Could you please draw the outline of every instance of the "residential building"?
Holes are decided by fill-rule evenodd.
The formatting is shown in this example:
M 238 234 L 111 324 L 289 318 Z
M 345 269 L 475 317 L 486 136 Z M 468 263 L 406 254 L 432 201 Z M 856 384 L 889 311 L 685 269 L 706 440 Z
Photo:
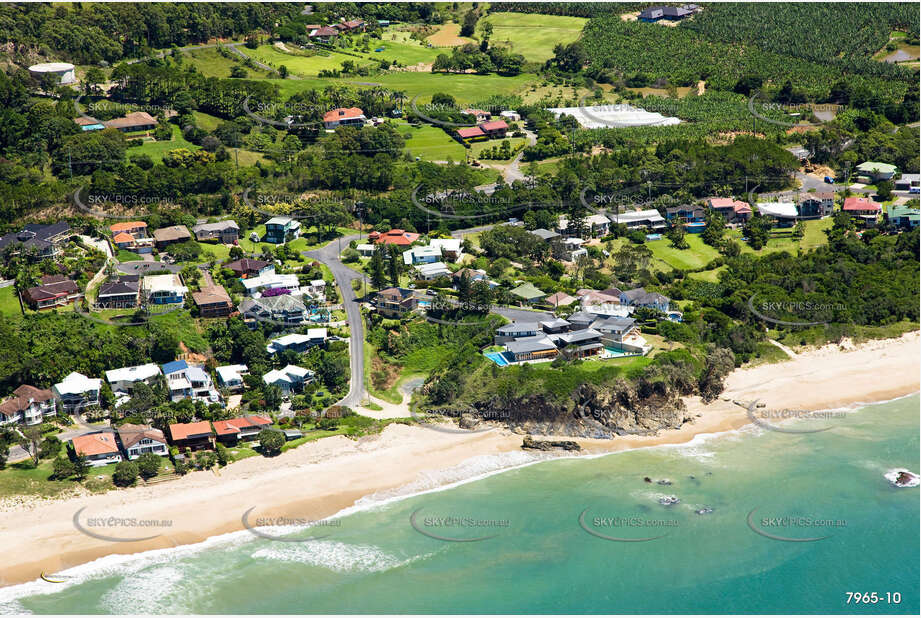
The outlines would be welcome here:
M 148 227 L 145 221 L 129 221 L 112 224 L 109 228 L 114 237 L 120 233 L 125 233 L 129 234 L 135 238 L 148 238 Z
M 61 382 L 53 385 L 52 390 L 55 399 L 59 402 L 64 413 L 68 414 L 79 411 L 87 407 L 99 405 L 99 394 L 102 383 L 101 379 L 87 377 L 77 372 L 71 372 Z
M 488 139 L 500 139 L 505 137 L 509 128 L 507 123 L 503 120 L 497 120 L 483 123 L 478 126 Z
M 667 207 L 666 210 L 665 219 L 670 223 L 699 223 L 705 221 L 705 211 L 700 206 L 686 205 L 679 206 Z M 722 213 L 725 217 L 727 213 Z
M 308 369 L 293 365 L 288 365 L 282 369 L 271 371 L 263 375 L 263 381 L 268 385 L 277 385 L 285 396 L 292 394 L 290 393 L 300 391 L 305 383 L 313 379 L 315 373 Z
M 549 230 L 542 228 L 538 228 L 531 231 L 532 234 L 540 238 L 545 241 L 550 242 L 556 240 L 560 238 L 560 234 L 554 231 Z
M 511 110 L 507 110 L 500 112 L 499 116 L 508 122 L 516 122 L 521 120 L 521 116 L 517 111 Z
M 540 334 L 535 336 L 526 337 L 510 341 L 505 344 L 507 350 L 515 362 L 521 362 L 539 360 L 548 360 L 554 358 L 558 355 L 558 351 L 557 347 L 551 339 L 545 334 Z
M 620 317 L 597 318 L 592 324 L 591 328 L 601 333 L 604 340 L 619 344 L 636 330 L 636 321 L 632 318 Z
M 565 261 L 574 262 L 583 256 L 587 256 L 588 250 L 582 246 L 586 243 L 582 238 L 576 237 L 569 237 L 560 241 L 560 246 L 558 250 L 558 254 L 559 258 Z
M 200 316 L 203 318 L 226 317 L 232 313 L 234 308 L 230 297 L 223 286 L 219 285 L 211 285 L 213 286 L 203 287 L 200 291 L 191 293 L 194 302 L 199 308 Z
M 688 17 L 694 14 L 695 9 L 688 7 L 696 7 L 696 5 L 685 5 L 680 7 L 674 6 L 659 6 L 647 8 L 640 12 L 638 19 L 641 21 L 651 23 L 664 19 L 671 21 L 677 21 Z
M 121 277 L 111 281 L 105 282 L 98 287 L 95 305 L 99 308 L 118 309 L 133 308 L 139 306 L 139 300 L 140 282 L 135 278 Z
M 451 238 L 441 239 L 430 239 L 429 246 L 439 250 L 441 257 L 450 262 L 456 262 L 463 256 L 463 251 L 462 240 L 458 238 Z
M 439 248 L 431 246 L 416 246 L 402 253 L 404 264 L 409 265 L 430 264 L 441 260 L 442 254 Z
M 154 239 L 148 237 L 147 224 L 142 221 L 131 221 L 127 222 L 123 222 L 109 226 L 114 238 L 112 241 L 116 248 L 125 250 L 141 254 L 152 253 L 154 245 Z
M 798 217 L 799 213 L 795 204 L 791 202 L 758 202 L 757 206 L 759 213 L 764 216 L 772 217 L 777 220 L 777 224 L 782 227 L 793 225 Z
M 226 420 L 214 421 L 213 426 L 218 440 L 228 444 L 236 444 L 240 441 L 249 441 L 256 440 L 259 433 L 264 429 L 270 426 L 272 422 L 270 418 L 256 415 L 250 415 Z
M 558 292 L 546 298 L 546 302 L 555 308 L 563 307 L 576 302 L 576 298 L 563 292 Z
M 474 117 L 476 123 L 482 123 L 487 121 L 491 119 L 491 114 L 487 111 L 479 109 L 468 108 L 461 111 L 464 114 L 469 115 Z
M 367 120 L 362 109 L 355 107 L 349 108 L 337 108 L 325 113 L 323 117 L 324 126 L 328 130 L 333 130 L 341 126 L 363 126 Z
M 149 131 L 155 129 L 158 123 L 155 117 L 143 111 L 129 113 L 122 117 L 102 122 L 106 128 L 114 128 L 122 132 Z
M 747 222 L 752 215 L 752 207 L 746 202 L 728 197 L 712 197 L 707 199 L 706 203 L 709 208 L 723 216 L 724 220 L 729 224 L 743 224 Z
M 275 244 L 282 244 L 300 237 L 301 225 L 299 221 L 290 217 L 282 216 L 277 216 L 268 220 L 265 225 L 266 231 L 264 241 Z
M 450 277 L 452 273 L 443 262 L 439 262 L 420 264 L 414 268 L 418 278 L 428 281 L 432 281 L 441 277 Z
M 512 322 L 512 323 L 504 325 L 496 329 L 494 340 L 495 345 L 503 344 L 518 339 L 532 337 L 536 336 L 544 330 L 540 322 Z
M 911 229 L 919 226 L 919 217 L 921 217 L 921 211 L 917 208 L 911 208 L 903 205 L 901 206 L 890 206 L 887 208 L 886 217 L 889 222 L 898 227 L 906 229 Z
M 486 139 L 486 135 L 482 129 L 478 126 L 474 127 L 466 127 L 457 129 L 456 134 L 458 138 L 463 141 L 477 141 Z
M 537 288 L 530 282 L 526 282 L 509 291 L 509 293 L 524 302 L 531 304 L 538 302 L 546 296 L 546 294 Z
M 235 221 L 231 220 L 225 220 L 217 222 L 200 224 L 193 226 L 192 230 L 197 240 L 201 241 L 212 240 L 217 240 L 221 243 L 226 244 L 236 244 L 239 238 L 239 227 Z
M 184 286 L 178 274 L 172 273 L 173 274 L 152 275 L 144 276 L 142 284 L 142 295 L 145 301 L 149 304 L 184 304 L 185 296 L 189 289 Z
M 193 238 L 188 229 L 183 225 L 176 225 L 158 229 L 153 232 L 153 236 L 157 248 L 162 250 L 171 244 L 189 241 Z
M 620 293 L 620 304 L 627 305 L 635 307 L 644 307 L 658 310 L 666 313 L 669 309 L 670 300 L 663 295 L 652 292 L 648 292 L 643 288 L 637 288 Z
M 254 296 L 257 292 L 261 292 L 265 290 L 286 290 L 290 293 L 297 292 L 300 288 L 300 284 L 297 275 L 293 274 L 279 274 L 272 270 L 262 275 L 245 279 L 241 281 L 247 295 Z
M 867 227 L 871 227 L 875 226 L 881 211 L 881 205 L 869 198 L 863 197 L 849 197 L 844 200 L 842 210 L 856 220 Z
M 412 232 L 408 232 L 402 229 L 395 228 L 383 233 L 375 231 L 368 234 L 368 239 L 375 244 L 392 244 L 400 246 L 408 246 L 419 240 L 420 234 Z
M 619 302 L 605 302 L 593 304 L 589 304 L 583 301 L 581 307 L 582 313 L 598 318 L 621 317 L 628 317 L 635 311 L 636 307 L 628 305 L 624 305 Z
M 918 194 L 921 190 L 921 174 L 909 174 L 903 173 L 900 178 L 895 180 L 894 185 L 896 191 L 901 191 L 913 194 Z
M 665 220 L 657 210 L 653 209 L 645 209 L 647 210 L 632 211 L 611 215 L 611 222 L 624 225 L 629 229 L 640 229 L 644 228 L 653 229 L 664 229 L 667 225 Z
M 418 301 L 412 290 L 402 288 L 392 287 L 377 292 L 374 302 L 374 306 L 379 313 L 385 317 L 395 318 L 399 317 L 408 311 L 415 310 L 418 305 Z
M 60 245 L 70 236 L 70 225 L 65 221 L 49 224 L 37 224 L 31 223 L 26 225 L 19 232 L 12 232 L 0 237 L 0 254 L 17 254 L 21 252 L 32 253 L 38 258 L 50 258 L 60 254 Z
M 106 379 L 114 393 L 123 393 L 130 394 L 133 390 L 136 383 L 143 382 L 149 386 L 155 383 L 162 374 L 160 369 L 156 364 L 150 363 L 142 365 L 109 370 L 105 372 Z
M 821 218 L 833 214 L 834 208 L 835 196 L 835 192 L 817 192 L 815 193 L 806 193 L 801 195 L 798 204 L 798 212 L 800 218 Z
M 554 318 L 547 320 L 541 321 L 540 324 L 542 331 L 547 334 L 558 334 L 570 331 L 570 324 L 567 320 L 560 318 Z
M 567 358 L 583 358 L 599 354 L 603 348 L 602 340 L 602 333 L 590 327 L 589 328 L 553 335 L 549 337 Z
M 336 28 L 327 26 L 320 26 L 312 28 L 308 26 L 307 29 L 309 38 L 316 41 L 327 43 L 339 35 L 339 32 Z
M 184 359 L 164 364 L 161 368 L 166 380 L 171 401 L 177 401 L 187 398 L 204 401 L 206 403 L 220 403 L 220 397 L 212 382 L 211 378 L 203 368 L 198 366 L 190 366 Z
M 307 319 L 308 310 L 302 300 L 288 294 L 254 299 L 249 298 L 242 301 L 239 306 L 240 313 L 246 318 L 261 321 L 271 321 L 287 325 L 300 325 Z
M 308 330 L 306 334 L 297 333 L 289 334 L 283 336 L 272 340 L 267 344 L 266 349 L 269 354 L 274 354 L 286 350 L 292 350 L 299 353 L 305 352 L 310 348 L 319 345 L 323 345 L 327 338 L 327 328 L 314 328 Z
M 374 253 L 375 249 L 375 245 L 366 243 L 356 245 L 356 250 L 360 256 L 365 257 L 372 257 Z
M 207 449 L 213 449 L 215 445 L 214 433 L 209 421 L 201 421 L 189 423 L 174 423 L 169 425 L 169 431 L 171 443 L 182 449 L 188 448 L 193 451 Z
M 56 407 L 52 390 L 41 389 L 28 385 L 20 385 L 7 400 L 0 403 L 0 425 L 15 424 L 35 425 L 43 422 L 46 418 L 56 415 Z
M 23 294 L 23 298 L 29 305 L 38 310 L 66 305 L 83 296 L 75 282 L 63 275 L 46 275 L 41 278 L 41 285 L 28 288 Z
M 218 385 L 233 392 L 243 390 L 244 386 L 243 376 L 248 375 L 248 367 L 244 364 L 221 366 L 215 368 L 215 372 L 217 376 Z
M 898 169 L 895 165 L 878 162 L 868 161 L 858 165 L 856 168 L 860 175 L 868 177 L 873 182 L 886 181 L 892 179 Z
M 267 261 L 247 258 L 243 258 L 229 263 L 222 267 L 230 270 L 239 278 L 243 279 L 259 277 L 268 274 L 274 274 L 275 268 L 273 264 Z
M 169 456 L 167 441 L 162 431 L 146 425 L 124 424 L 117 428 L 117 434 L 122 447 L 129 460 L 134 460 L 144 454 L 151 453 L 160 456 Z
M 92 467 L 98 467 L 113 463 L 118 463 L 123 459 L 116 441 L 115 432 L 104 430 L 77 436 L 71 439 L 72 446 L 76 456 L 85 456 Z
M 608 235 L 611 221 L 607 216 L 600 214 L 593 214 L 584 217 L 583 221 L 585 226 L 582 230 L 569 230 L 569 221 L 567 217 L 563 216 L 558 219 L 558 229 L 563 234 L 577 235 L 586 231 L 591 238 Z
M 477 281 L 485 281 L 489 282 L 488 274 L 483 269 L 477 269 L 463 268 L 452 274 L 452 280 L 456 288 L 456 286 L 458 281 L 463 277 L 468 277 L 471 284 Z
M 579 311 L 569 316 L 567 320 L 570 324 L 570 330 L 579 330 L 587 328 L 597 320 L 597 316 L 584 311 Z

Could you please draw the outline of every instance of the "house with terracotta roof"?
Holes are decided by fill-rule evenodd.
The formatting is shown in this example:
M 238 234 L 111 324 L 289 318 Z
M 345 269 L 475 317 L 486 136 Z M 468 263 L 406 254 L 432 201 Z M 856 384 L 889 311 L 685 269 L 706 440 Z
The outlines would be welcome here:
M 176 423 L 170 424 L 168 428 L 170 437 L 170 443 L 180 448 L 187 448 L 193 450 L 213 449 L 215 445 L 215 441 L 214 432 L 209 421 L 200 421 L 188 423 Z
M 46 275 L 41 278 L 41 284 L 27 289 L 23 294 L 23 299 L 34 308 L 38 310 L 59 306 L 66 305 L 83 296 L 76 282 L 62 275 Z
M 327 26 L 320 26 L 312 29 L 308 28 L 308 37 L 313 40 L 324 42 L 328 42 L 339 35 L 339 31 L 335 27 Z
M 482 132 L 486 135 L 488 139 L 504 138 L 509 128 L 506 122 L 501 120 L 485 122 L 479 125 Z
M 882 211 L 881 205 L 869 198 L 855 196 L 846 198 L 843 204 L 842 211 L 848 214 L 859 223 L 868 227 L 873 227 L 875 226 Z
M 211 286 L 203 287 L 200 291 L 191 293 L 193 300 L 199 309 L 200 316 L 204 318 L 225 317 L 231 314 L 233 310 L 232 300 L 222 285 L 213 285 Z
M 35 425 L 41 423 L 45 418 L 56 415 L 56 409 L 53 394 L 50 390 L 40 389 L 30 385 L 21 385 L 14 392 L 12 396 L 0 404 L 0 425 L 15 424 Z
M 271 425 L 271 419 L 262 416 L 252 415 L 225 420 L 214 421 L 213 426 L 218 440 L 224 443 L 231 444 L 235 444 L 241 441 L 250 441 L 255 440 L 260 432 Z
M 148 237 L 148 225 L 143 221 L 129 221 L 125 222 L 121 222 L 111 225 L 109 228 L 113 235 L 115 236 L 121 233 L 126 233 L 131 235 L 135 238 L 144 238 Z
M 712 210 L 722 215 L 727 223 L 734 224 L 741 224 L 747 222 L 752 214 L 752 207 L 746 202 L 726 197 L 712 197 L 707 200 L 707 206 Z
M 401 246 L 408 246 L 415 242 L 420 238 L 421 234 L 406 231 L 402 229 L 395 228 L 383 233 L 375 231 L 370 233 L 368 237 L 370 241 L 376 244 L 391 244 Z
M 566 306 L 576 302 L 576 298 L 563 292 L 558 292 L 546 298 L 546 302 L 556 308 Z
M 486 122 L 490 120 L 491 116 L 490 112 L 484 110 L 472 108 L 468 108 L 461 111 L 463 112 L 461 113 L 475 117 L 475 121 L 478 123 Z
M 478 126 L 474 127 L 466 127 L 457 129 L 456 134 L 461 141 L 474 141 L 486 139 L 486 135 L 482 129 Z
M 122 132 L 149 131 L 155 129 L 158 123 L 157 119 L 146 112 L 142 111 L 128 113 L 122 117 L 106 121 L 102 123 L 106 128 L 114 128 Z
M 163 432 L 146 425 L 124 424 L 117 428 L 117 435 L 123 449 L 129 460 L 134 460 L 144 454 L 152 453 L 161 456 L 165 456 L 169 454 L 167 442 Z
M 349 108 L 337 108 L 324 113 L 323 120 L 325 128 L 329 130 L 333 130 L 340 126 L 363 126 L 367 120 L 362 109 L 355 107 Z
M 102 466 L 113 463 L 117 463 L 123 460 L 114 432 L 105 430 L 74 437 L 71 441 L 75 456 L 85 456 L 89 464 L 94 467 Z

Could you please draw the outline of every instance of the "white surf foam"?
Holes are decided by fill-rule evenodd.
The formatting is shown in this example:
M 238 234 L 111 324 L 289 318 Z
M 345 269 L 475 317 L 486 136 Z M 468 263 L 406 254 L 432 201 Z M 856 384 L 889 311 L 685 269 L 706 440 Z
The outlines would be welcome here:
M 352 544 L 324 540 L 322 541 L 310 541 L 282 547 L 273 546 L 257 550 L 251 555 L 255 559 L 300 563 L 328 569 L 339 573 L 360 572 L 379 572 L 402 566 L 425 556 L 419 556 L 403 559 L 388 553 L 375 546 Z

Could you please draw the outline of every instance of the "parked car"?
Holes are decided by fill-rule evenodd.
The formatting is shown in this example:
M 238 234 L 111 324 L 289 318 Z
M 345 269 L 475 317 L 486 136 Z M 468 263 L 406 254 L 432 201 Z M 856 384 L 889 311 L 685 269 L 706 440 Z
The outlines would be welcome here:
M 824 178 L 824 182 L 828 184 L 834 184 L 834 179 L 828 176 L 825 176 Z

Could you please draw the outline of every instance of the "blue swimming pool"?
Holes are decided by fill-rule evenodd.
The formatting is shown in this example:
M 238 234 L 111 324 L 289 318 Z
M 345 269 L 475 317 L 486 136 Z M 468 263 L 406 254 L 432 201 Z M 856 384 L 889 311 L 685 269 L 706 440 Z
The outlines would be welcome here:
M 483 354 L 491 360 L 501 367 L 508 366 L 509 362 L 502 353 L 494 352 L 487 352 Z

